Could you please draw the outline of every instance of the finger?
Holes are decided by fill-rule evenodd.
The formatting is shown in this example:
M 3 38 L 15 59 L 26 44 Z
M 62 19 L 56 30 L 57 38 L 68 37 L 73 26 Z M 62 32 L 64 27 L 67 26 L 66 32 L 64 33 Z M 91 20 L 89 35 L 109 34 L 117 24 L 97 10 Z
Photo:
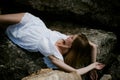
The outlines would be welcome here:
M 104 66 L 105 68 L 105 65 L 100 65 L 101 70 Z
M 100 70 L 106 66 L 104 65 L 97 65 L 96 69 Z
M 105 64 L 99 63 L 97 64 L 100 65 L 105 66 Z

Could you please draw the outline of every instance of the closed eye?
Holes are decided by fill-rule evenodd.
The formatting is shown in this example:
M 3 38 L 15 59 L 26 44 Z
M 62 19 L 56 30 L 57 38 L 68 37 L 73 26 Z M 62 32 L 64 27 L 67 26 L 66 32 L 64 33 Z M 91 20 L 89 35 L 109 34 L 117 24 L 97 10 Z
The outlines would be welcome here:
M 63 44 L 65 44 L 65 40 L 63 39 L 62 38 Z

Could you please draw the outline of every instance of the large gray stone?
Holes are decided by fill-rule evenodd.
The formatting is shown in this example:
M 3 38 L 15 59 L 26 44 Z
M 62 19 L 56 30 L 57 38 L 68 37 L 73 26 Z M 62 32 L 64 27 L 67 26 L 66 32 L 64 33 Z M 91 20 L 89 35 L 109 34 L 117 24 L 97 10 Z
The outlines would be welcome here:
M 98 55 L 97 60 L 106 64 L 107 64 L 107 66 L 103 72 L 108 73 L 112 75 L 113 80 L 119 80 L 120 78 L 119 73 L 120 75 L 120 71 L 119 49 L 120 33 L 119 35 L 120 28 L 119 30 L 120 20 L 120 13 L 118 12 L 120 7 L 120 0 L 10 0 L 0 0 L 0 13 L 7 13 L 12 12 L 10 13 L 17 12 L 25 12 L 27 11 L 33 13 L 42 18 L 44 18 L 50 22 L 51 26 L 50 28 L 61 31 L 61 32 L 69 34 L 82 32 L 86 34 L 90 40 L 98 45 Z M 21 78 L 28 74 L 30 74 L 35 71 L 42 68 L 46 67 L 47 66 L 43 63 L 42 56 L 38 53 L 30 53 L 22 49 L 15 45 L 7 38 L 1 33 L 3 32 L 0 28 L 0 36 L 1 34 L 0 41 L 0 71 L 1 79 L 10 79 L 12 80 Z M 65 23 L 64 21 L 72 21 L 72 23 L 76 23 L 76 22 L 83 25 L 85 25 L 81 27 L 96 28 L 96 29 L 79 28 L 81 26 L 69 23 Z M 116 37 L 117 36 L 118 41 L 118 45 L 116 51 L 114 51 L 115 46 L 116 42 Z M 60 20 L 63 22 L 59 22 L 52 24 L 51 21 L 52 19 L 56 21 L 56 20 Z M 109 30 L 108 32 L 100 30 L 95 30 L 98 29 Z M 112 31 L 118 35 L 116 35 L 116 36 L 110 31 Z M 8 76 L 10 77 L 5 77 Z
M 71 73 L 64 72 L 64 71 L 55 70 L 45 69 L 41 69 L 43 70 L 39 70 L 35 73 L 33 73 L 33 74 L 23 78 L 22 80 L 82 80 L 80 75 L 76 74 L 75 72 Z
M 42 57 L 44 57 L 39 53 L 31 53 L 22 49 L 16 45 L 11 42 L 2 32 L 1 34 L 0 45 L 0 75 L 2 75 L 1 79 L 7 79 L 11 78 L 11 80 L 15 80 L 20 79 L 27 75 L 32 73 L 43 68 L 46 68 L 46 66 L 43 61 Z M 55 22 L 48 25 L 50 29 L 59 31 L 66 34 L 73 34 L 82 33 L 86 34 L 89 39 L 90 40 L 98 45 L 98 55 L 97 60 L 104 63 L 109 66 L 106 72 L 110 71 L 111 69 L 112 64 L 111 63 L 111 58 L 112 60 L 114 55 L 115 57 L 115 54 L 113 52 L 114 47 L 116 43 L 116 36 L 111 32 L 104 31 L 102 30 L 90 29 L 86 28 L 82 28 L 83 26 L 73 24 L 69 23 L 68 23 Z M 112 71 L 114 71 L 110 74 L 114 73 L 113 76 L 117 74 L 119 74 L 114 72 L 115 71 L 112 67 Z M 104 74 L 104 72 L 100 73 L 103 74 Z M 119 68 L 116 66 L 115 64 L 116 68 Z M 8 75 L 10 74 L 11 76 Z M 8 77 L 5 76 L 7 75 Z

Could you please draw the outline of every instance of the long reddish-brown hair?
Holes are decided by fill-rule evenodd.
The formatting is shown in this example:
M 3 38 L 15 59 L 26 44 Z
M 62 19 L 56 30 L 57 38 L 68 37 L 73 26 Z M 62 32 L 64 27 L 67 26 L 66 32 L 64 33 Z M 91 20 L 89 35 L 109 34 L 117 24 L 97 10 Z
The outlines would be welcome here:
M 65 63 L 66 63 L 71 66 L 73 67 L 77 67 L 81 65 L 79 64 L 86 64 L 90 63 L 91 53 L 91 47 L 87 38 L 84 34 L 78 34 L 78 35 L 73 42 L 71 48 L 70 48 L 68 53 L 64 56 Z

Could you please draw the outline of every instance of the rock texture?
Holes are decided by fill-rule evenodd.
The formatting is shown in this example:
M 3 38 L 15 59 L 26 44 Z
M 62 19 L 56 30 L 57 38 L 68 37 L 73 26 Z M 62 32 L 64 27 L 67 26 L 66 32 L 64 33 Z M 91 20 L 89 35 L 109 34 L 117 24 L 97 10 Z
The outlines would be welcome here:
M 112 79 L 111 75 L 107 74 L 106 74 L 99 80 L 112 80 Z
M 80 76 L 80 75 L 77 74 L 73 72 L 74 73 L 67 73 L 62 71 L 54 70 L 47 69 L 43 69 L 39 71 L 36 72 L 38 73 L 35 73 L 22 79 L 23 80 L 82 80 Z
M 0 78 L 7 79 L 11 78 L 11 80 L 15 80 L 20 79 L 34 72 L 43 68 L 46 68 L 46 66 L 43 62 L 42 55 L 39 54 L 41 53 L 30 53 L 20 48 L 16 45 L 11 42 L 3 33 L 0 34 L 3 34 L 0 40 L 1 44 L 0 42 L 0 70 L 1 70 L 0 74 L 2 77 Z M 99 72 L 100 75 L 103 75 L 105 73 L 109 73 L 109 74 L 114 75 L 111 77 L 115 77 L 116 73 L 113 71 L 117 69 L 113 69 L 112 66 L 115 54 L 113 52 L 114 47 L 116 43 L 116 36 L 111 32 L 106 32 L 102 30 L 90 29 L 86 28 L 82 28 L 82 26 L 69 23 L 54 22 L 56 23 L 52 24 L 49 24 L 49 28 L 53 30 L 56 30 L 66 34 L 76 34 L 81 32 L 87 35 L 87 36 L 90 40 L 98 45 L 98 55 L 97 60 L 106 64 L 106 68 L 104 72 L 104 70 Z M 116 66 L 119 64 L 116 65 L 115 63 L 116 68 L 120 68 Z M 111 74 L 109 72 L 113 72 Z M 11 76 L 8 75 L 11 74 Z M 5 76 L 9 76 L 9 77 L 7 77 Z
M 30 12 L 37 16 L 38 16 L 46 23 L 48 27 L 54 30 L 57 30 L 64 33 L 68 34 L 72 34 L 82 32 L 87 35 L 87 36 L 90 40 L 98 45 L 98 55 L 97 60 L 106 64 L 106 66 L 104 70 L 98 72 L 102 76 L 104 73 L 111 74 L 113 80 L 119 80 L 120 78 L 120 56 L 119 52 L 120 46 L 120 36 L 119 31 L 120 31 L 119 27 L 120 23 L 120 12 L 118 12 L 120 7 L 120 0 L 0 0 L 0 13 L 4 14 L 5 13 L 26 12 Z M 18 80 L 42 68 L 46 68 L 46 66 L 43 62 L 42 58 L 43 56 L 38 53 L 30 53 L 20 48 L 14 44 L 4 35 L 4 31 L 0 29 L 0 75 L 2 80 Z M 0 27 L 6 25 L 0 25 Z
M 120 22 L 120 13 L 118 9 L 120 8 L 120 1 L 118 0 L 85 0 L 35 0 L 37 1 L 31 0 L 10 0 L 12 1 L 6 0 L 1 0 L 0 2 L 0 6 L 2 6 L 4 8 L 3 13 L 14 12 L 27 11 L 31 12 L 40 16 L 43 16 L 47 18 L 48 20 L 48 16 L 50 20 L 54 18 L 60 19 L 64 20 L 64 16 L 67 20 L 73 21 L 79 23 L 84 23 L 82 24 L 87 25 L 97 28 L 95 27 L 100 28 L 117 32 L 115 31 L 119 32 L 118 27 L 120 25 L 119 20 Z M 60 16 L 62 17 L 57 17 Z M 93 26 L 94 25 L 96 26 Z

